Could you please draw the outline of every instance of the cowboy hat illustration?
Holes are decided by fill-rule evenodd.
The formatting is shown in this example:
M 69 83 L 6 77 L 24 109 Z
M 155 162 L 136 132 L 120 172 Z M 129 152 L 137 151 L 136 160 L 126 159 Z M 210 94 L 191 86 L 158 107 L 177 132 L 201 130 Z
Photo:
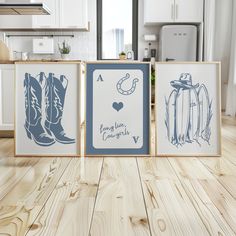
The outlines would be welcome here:
M 180 76 L 179 80 L 174 80 L 170 82 L 171 86 L 178 90 L 182 88 L 184 90 L 193 89 L 197 89 L 199 87 L 199 83 L 195 84 L 197 85 L 192 85 L 192 78 L 191 74 L 187 73 L 182 73 Z

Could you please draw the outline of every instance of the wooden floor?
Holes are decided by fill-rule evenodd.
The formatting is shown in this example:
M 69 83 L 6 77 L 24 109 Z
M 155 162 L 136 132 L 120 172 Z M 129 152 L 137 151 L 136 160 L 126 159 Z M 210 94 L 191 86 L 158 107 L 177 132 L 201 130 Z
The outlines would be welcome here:
M 73 158 L 43 158 L 39 159 L 27 158 L 13 158 L 13 139 L 0 139 L 0 235 L 9 236 L 24 235 L 31 236 L 35 235 L 46 236 L 79 236 L 90 235 L 94 236 L 171 235 L 202 236 L 206 235 L 223 236 L 236 235 L 236 120 L 224 116 L 222 130 L 223 154 L 222 158 L 86 158 L 77 159 Z

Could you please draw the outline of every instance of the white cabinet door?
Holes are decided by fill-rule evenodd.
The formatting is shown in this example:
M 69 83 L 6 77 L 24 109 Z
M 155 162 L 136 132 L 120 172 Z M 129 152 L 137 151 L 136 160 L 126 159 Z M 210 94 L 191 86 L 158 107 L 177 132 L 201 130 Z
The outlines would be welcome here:
M 33 28 L 59 28 L 59 13 L 58 4 L 58 0 L 43 0 L 39 1 L 42 2 L 46 4 L 46 5 L 49 9 L 51 13 L 50 15 L 36 15 L 32 16 L 33 20 Z M 40 2 L 37 0 L 35 0 L 31 2 Z
M 82 28 L 87 29 L 88 27 L 87 5 L 87 0 L 60 0 L 60 28 Z
M 0 15 L 0 28 L 3 29 L 30 29 L 32 26 L 32 17 L 29 15 Z M 18 2 L 20 1 L 12 0 L 0 0 L 0 3 L 15 3 L 13 2 L 20 3 Z M 31 1 L 29 0 L 21 0 L 20 2 L 23 3 L 28 3 Z
M 203 0 L 175 0 L 175 22 L 202 22 L 203 20 Z
M 0 95 L 1 93 L 0 100 L 0 130 L 14 130 L 14 65 L 12 64 L 8 64 L 10 65 L 4 64 L 6 65 L 0 65 Z
M 157 23 L 166 22 L 174 22 L 174 15 L 175 11 L 174 0 L 144 0 L 144 23 L 147 24 Z
M 32 17 L 27 15 L 0 15 L 0 28 L 3 29 L 31 29 L 32 25 Z

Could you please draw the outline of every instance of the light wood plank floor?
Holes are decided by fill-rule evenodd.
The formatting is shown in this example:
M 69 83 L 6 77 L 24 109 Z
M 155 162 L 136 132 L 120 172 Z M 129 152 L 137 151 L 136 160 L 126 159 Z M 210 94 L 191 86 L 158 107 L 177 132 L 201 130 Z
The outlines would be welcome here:
M 168 235 L 203 236 L 208 235 L 227 236 L 236 235 L 236 120 L 228 117 L 223 117 L 222 135 L 223 153 L 222 158 L 92 158 L 13 158 L 13 139 L 0 139 L 0 236 L 84 236 L 88 235 L 97 236 Z

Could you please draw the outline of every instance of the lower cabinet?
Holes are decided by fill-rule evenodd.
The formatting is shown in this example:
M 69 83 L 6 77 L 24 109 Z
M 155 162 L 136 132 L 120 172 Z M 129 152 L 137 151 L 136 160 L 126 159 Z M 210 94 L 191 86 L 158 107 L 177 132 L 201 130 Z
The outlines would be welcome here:
M 0 131 L 10 131 L 14 130 L 14 64 L 0 64 Z

